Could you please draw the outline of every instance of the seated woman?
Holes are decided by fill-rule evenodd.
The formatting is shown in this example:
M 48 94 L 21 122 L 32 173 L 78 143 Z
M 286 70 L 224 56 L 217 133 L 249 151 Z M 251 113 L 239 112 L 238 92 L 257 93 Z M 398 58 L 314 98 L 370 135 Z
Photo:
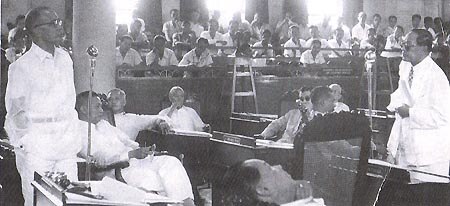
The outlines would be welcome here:
M 308 181 L 300 180 L 295 180 L 285 171 L 279 165 L 275 166 L 272 166 L 262 160 L 255 159 L 251 159 L 236 164 L 229 168 L 225 174 L 223 180 L 225 192 L 225 205 L 231 205 L 238 206 L 251 205 L 255 206 L 262 205 L 282 205 L 288 203 L 295 205 L 303 203 L 310 205 L 324 205 L 316 202 L 312 197 L 312 187 Z

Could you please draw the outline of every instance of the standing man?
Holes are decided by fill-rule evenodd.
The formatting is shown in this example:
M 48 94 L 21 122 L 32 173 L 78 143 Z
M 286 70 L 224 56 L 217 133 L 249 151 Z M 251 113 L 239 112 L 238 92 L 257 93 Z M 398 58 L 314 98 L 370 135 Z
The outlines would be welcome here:
M 78 180 L 77 173 L 76 155 L 81 149 L 81 139 L 76 138 L 76 130 L 77 114 L 74 108 L 76 95 L 73 74 L 73 63 L 68 53 L 62 49 L 55 47 L 63 41 L 64 33 L 61 21 L 53 10 L 47 7 L 38 7 L 29 11 L 25 20 L 25 26 L 31 37 L 33 42 L 30 50 L 19 59 L 10 65 L 9 69 L 7 90 L 5 99 L 7 112 L 5 125 L 10 141 L 15 147 L 17 168 L 22 180 L 22 190 L 26 205 L 32 205 L 33 196 L 31 183 L 33 179 L 34 172 L 56 171 L 65 172 L 70 180 Z
M 367 37 L 369 27 L 370 28 L 371 28 L 367 23 L 366 25 L 367 14 L 363 12 L 360 12 L 358 15 L 358 22 L 352 29 L 351 36 L 352 34 L 352 39 L 358 41 L 356 42 L 360 42 Z
M 433 38 L 428 31 L 421 29 L 413 29 L 406 37 L 406 42 L 403 43 L 402 48 L 403 60 L 400 66 L 400 72 L 399 87 L 391 96 L 391 102 L 387 108 L 392 111 L 396 111 L 396 119 L 392 128 L 388 143 L 388 161 L 397 165 L 411 169 L 419 170 L 441 175 L 449 175 L 450 147 L 450 107 L 450 88 L 449 83 L 441 68 L 433 61 L 429 55 L 432 47 Z M 410 172 L 411 179 L 411 183 L 436 182 L 448 182 L 448 179 L 414 172 Z

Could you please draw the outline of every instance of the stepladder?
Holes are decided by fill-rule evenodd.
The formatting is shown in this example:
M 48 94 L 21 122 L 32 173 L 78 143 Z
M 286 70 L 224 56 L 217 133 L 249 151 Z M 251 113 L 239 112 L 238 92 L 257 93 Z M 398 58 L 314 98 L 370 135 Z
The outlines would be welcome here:
M 231 97 L 231 113 L 237 112 L 237 101 L 241 100 L 239 105 L 241 110 L 238 112 L 247 112 L 251 113 L 253 112 L 257 114 L 259 113 L 255 83 L 255 75 L 252 66 L 252 59 L 247 57 L 236 57 L 234 61 L 233 72 L 232 94 Z M 252 99 L 253 105 L 252 103 L 253 109 L 252 109 L 247 105 L 249 101 L 244 101 L 247 99 Z M 248 86 L 248 81 L 250 81 L 250 89 L 245 88 L 247 84 Z M 240 83 L 240 88 L 237 88 L 239 83 Z M 230 130 L 232 125 L 230 120 Z

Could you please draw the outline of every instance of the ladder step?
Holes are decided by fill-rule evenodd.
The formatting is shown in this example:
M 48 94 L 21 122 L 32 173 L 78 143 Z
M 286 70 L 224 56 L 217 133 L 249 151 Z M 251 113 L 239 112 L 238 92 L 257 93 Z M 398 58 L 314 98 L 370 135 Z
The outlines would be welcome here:
M 237 72 L 236 75 L 238 77 L 247 77 L 251 76 L 251 73 L 249 72 Z
M 254 92 L 250 91 L 248 92 L 237 92 L 236 91 L 235 96 L 244 97 L 250 96 L 254 96 Z

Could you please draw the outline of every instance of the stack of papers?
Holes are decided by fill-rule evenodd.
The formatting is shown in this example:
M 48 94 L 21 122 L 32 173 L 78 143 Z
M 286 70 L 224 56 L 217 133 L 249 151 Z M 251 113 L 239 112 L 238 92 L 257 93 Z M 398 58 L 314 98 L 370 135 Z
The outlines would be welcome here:
M 268 140 L 256 139 L 256 146 L 260 146 L 272 148 L 292 149 L 294 148 L 293 144 L 289 143 L 285 143 L 277 142 L 270 140 Z

